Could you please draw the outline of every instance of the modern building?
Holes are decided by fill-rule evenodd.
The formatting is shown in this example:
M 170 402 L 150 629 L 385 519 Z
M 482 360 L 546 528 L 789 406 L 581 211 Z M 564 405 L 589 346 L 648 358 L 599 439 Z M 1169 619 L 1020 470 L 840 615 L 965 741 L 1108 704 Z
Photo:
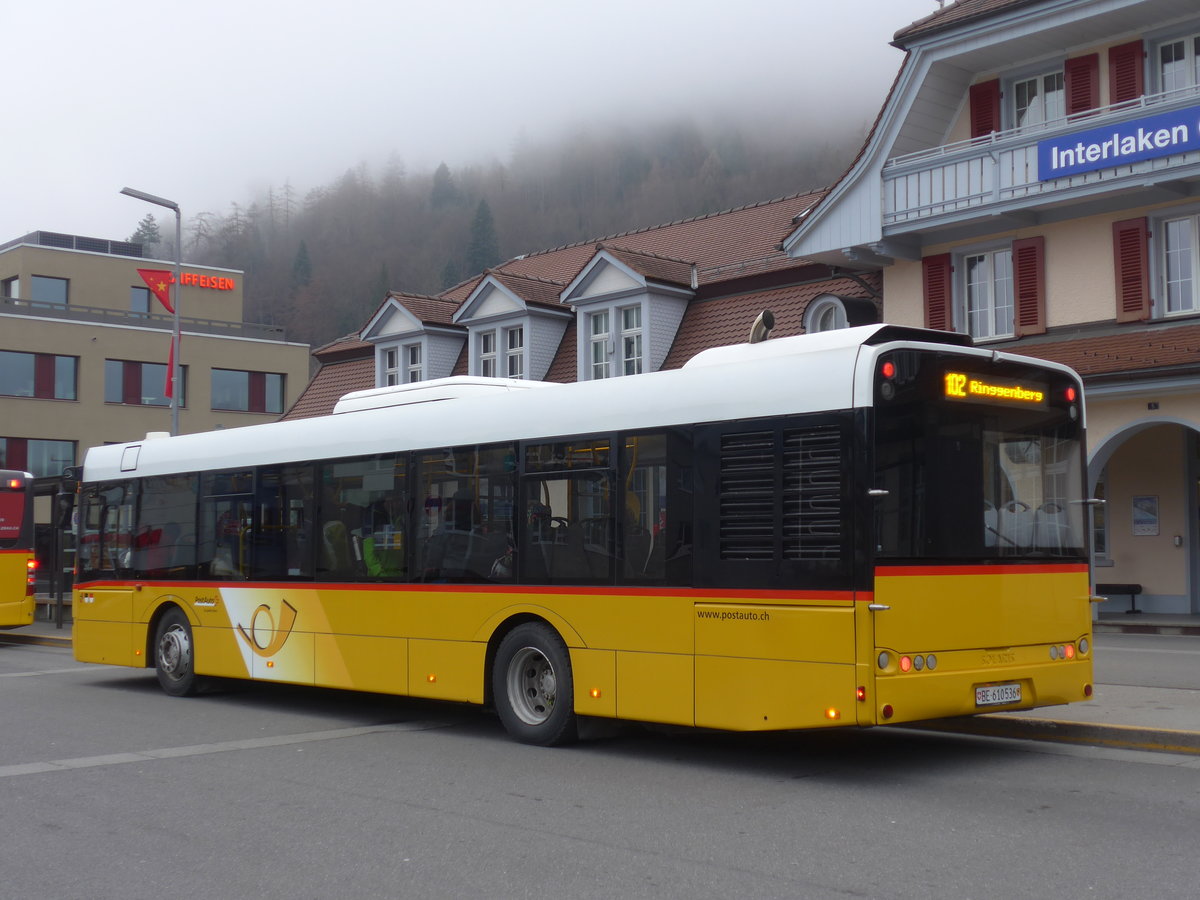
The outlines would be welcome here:
M 170 400 L 164 394 L 174 323 L 138 270 L 158 272 L 171 279 L 174 263 L 144 258 L 142 245 L 37 231 L 0 245 L 0 467 L 24 469 L 50 481 L 81 460 L 89 447 L 139 438 L 150 432 L 168 432 L 171 427 Z M 308 381 L 309 346 L 285 341 L 282 330 L 243 322 L 243 272 L 184 265 L 179 293 L 181 324 L 180 432 L 193 432 L 273 421 L 290 407 Z M 49 522 L 49 503 L 38 505 L 38 522 Z
M 1200 613 L 1200 35 L 1200 9 L 1193 0 L 960 0 L 897 32 L 894 43 L 907 54 L 864 148 L 852 166 L 783 241 L 789 256 L 865 272 L 882 272 L 885 321 L 970 333 L 978 344 L 1065 362 L 1083 374 L 1087 388 L 1090 490 L 1108 502 L 1097 510 L 1094 532 L 1097 582 L 1141 588 L 1141 597 L 1111 590 L 1110 613 L 1128 603 L 1150 613 Z

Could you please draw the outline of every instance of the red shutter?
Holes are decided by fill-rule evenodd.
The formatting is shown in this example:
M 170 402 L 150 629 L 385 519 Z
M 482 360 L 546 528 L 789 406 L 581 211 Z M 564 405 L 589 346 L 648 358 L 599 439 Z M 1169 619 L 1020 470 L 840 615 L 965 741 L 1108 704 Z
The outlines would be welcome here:
M 1099 105 L 1099 56 L 1097 52 L 1083 56 L 1067 59 L 1064 68 L 1064 83 L 1066 99 L 1066 111 L 1069 116 L 1096 109 Z
M 1125 44 L 1110 48 L 1108 52 L 1109 86 L 1109 104 L 1115 104 L 1136 100 L 1144 94 L 1144 51 L 1142 41 L 1138 40 Z
M 1150 318 L 1151 304 L 1149 281 L 1149 232 L 1147 219 L 1143 218 L 1120 221 L 1113 223 L 1114 263 L 1116 282 L 1116 321 L 1121 322 L 1143 321 Z
M 142 368 L 140 363 L 126 361 L 121 364 L 123 368 L 122 391 L 122 404 L 141 405 L 142 399 L 142 387 L 141 382 Z
M 6 450 L 4 457 L 4 466 L 9 469 L 26 470 L 28 466 L 28 456 L 27 439 L 10 437 L 4 439 Z
M 265 387 L 266 383 L 265 373 L 259 372 L 249 372 L 248 397 L 248 411 L 261 413 L 266 411 L 265 397 L 266 393 Z
M 952 291 L 951 272 L 952 274 L 951 257 L 949 253 L 923 258 L 923 282 L 925 306 L 925 326 L 931 329 L 953 331 L 953 320 L 951 311 Z
M 34 396 L 43 399 L 53 399 L 55 395 L 55 357 L 50 354 L 35 354 L 35 375 Z
M 1044 238 L 1040 236 L 1014 241 L 1012 245 L 1012 260 L 1014 279 L 1014 328 L 1016 337 L 1045 333 L 1046 327 L 1044 257 Z
M 971 138 L 983 137 L 1000 130 L 1000 88 L 998 78 L 991 81 L 971 85 L 969 92 Z

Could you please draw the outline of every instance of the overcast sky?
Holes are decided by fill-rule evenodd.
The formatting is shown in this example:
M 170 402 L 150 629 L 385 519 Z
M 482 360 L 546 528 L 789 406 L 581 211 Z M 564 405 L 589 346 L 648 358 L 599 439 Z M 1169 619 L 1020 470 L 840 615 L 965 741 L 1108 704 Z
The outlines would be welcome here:
M 889 42 L 895 31 L 937 9 L 936 0 L 627 0 L 588 4 L 559 0 L 456 0 L 342 0 L 330 4 L 240 0 L 17 3 L 4 0 L 0 12 L 4 46 L 6 126 L 0 143 L 4 189 L 0 197 L 0 242 L 40 229 L 124 240 L 148 211 L 166 228 L 172 213 L 117 194 L 126 185 L 179 202 L 186 218 L 199 212 L 226 213 L 233 202 L 245 205 L 269 185 L 291 184 L 300 195 L 365 161 L 375 172 L 394 154 L 412 172 L 508 157 L 515 140 L 556 134 L 566 126 L 687 111 L 702 120 L 740 108 L 818 136 L 830 114 L 859 127 L 873 119 L 903 57 Z

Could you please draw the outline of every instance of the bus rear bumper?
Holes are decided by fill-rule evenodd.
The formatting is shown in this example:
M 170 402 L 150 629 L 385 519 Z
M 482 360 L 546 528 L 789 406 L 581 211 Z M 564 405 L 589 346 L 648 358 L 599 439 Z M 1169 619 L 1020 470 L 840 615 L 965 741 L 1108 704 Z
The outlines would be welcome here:
M 13 601 L 0 602 L 0 627 L 5 628 L 26 626 L 34 622 L 36 604 L 33 596 L 26 596 Z
M 1070 661 L 1049 661 L 1045 664 L 997 669 L 950 672 L 917 672 L 879 677 L 876 682 L 875 713 L 877 724 L 892 724 L 983 713 L 1013 711 L 1090 700 L 1093 683 L 1091 659 Z M 1007 699 L 1018 693 L 1019 699 Z

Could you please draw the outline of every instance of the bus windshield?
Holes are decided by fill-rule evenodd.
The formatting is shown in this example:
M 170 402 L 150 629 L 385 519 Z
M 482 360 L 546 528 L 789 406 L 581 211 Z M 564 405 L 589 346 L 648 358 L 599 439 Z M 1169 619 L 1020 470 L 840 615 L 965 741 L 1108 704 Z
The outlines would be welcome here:
M 901 385 L 891 403 L 883 401 L 876 411 L 876 486 L 888 492 L 876 504 L 876 556 L 886 558 L 975 560 L 1027 558 L 1084 559 L 1085 553 L 1084 473 L 1078 410 L 1070 403 L 1047 400 L 1040 402 L 955 402 L 945 397 L 946 370 L 930 361 L 924 366 L 910 366 L 911 386 Z M 992 371 L 972 382 L 1012 392 L 1030 382 L 1022 371 Z M 1051 387 L 1043 371 L 1034 389 L 1046 399 L 1066 392 L 1070 385 Z M 912 373 L 913 368 L 933 371 Z

